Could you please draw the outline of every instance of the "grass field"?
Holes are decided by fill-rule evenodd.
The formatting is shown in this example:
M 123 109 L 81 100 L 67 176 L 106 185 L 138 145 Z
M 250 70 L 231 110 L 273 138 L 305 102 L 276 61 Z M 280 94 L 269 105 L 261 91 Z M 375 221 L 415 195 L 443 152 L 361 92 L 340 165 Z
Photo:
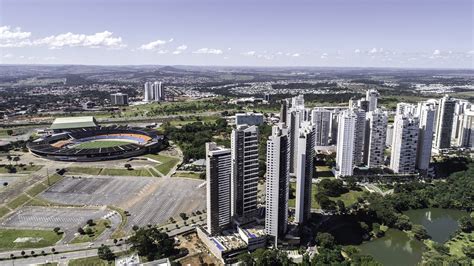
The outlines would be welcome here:
M 152 176 L 149 171 L 146 170 L 148 169 L 135 169 L 129 170 L 124 168 L 122 169 L 116 168 L 118 169 L 112 168 L 103 168 L 101 172 L 98 174 L 102 175 L 119 176 L 137 176 L 152 177 Z
M 36 165 L 30 166 L 31 165 L 26 165 L 22 167 L 19 166 L 14 163 L 12 163 L 12 166 L 15 167 L 16 171 L 15 173 L 29 173 L 34 172 L 39 170 L 44 166 L 40 165 Z M 0 173 L 9 173 L 7 167 L 6 169 L 6 165 L 1 165 L 0 168 Z
M 343 194 L 338 197 L 329 197 L 330 199 L 334 201 L 341 200 L 344 202 L 345 206 L 348 206 L 353 204 L 357 202 L 357 198 L 361 196 L 364 192 L 363 190 L 359 191 L 350 190 L 349 192 Z M 320 207 L 318 203 L 317 203 L 315 199 L 315 195 L 318 193 L 318 189 L 317 184 L 312 184 L 311 203 L 311 208 L 314 209 L 320 209 Z M 295 207 L 296 197 L 294 198 L 289 200 L 288 205 L 289 203 L 289 207 Z M 290 183 L 290 187 L 296 189 L 296 183 Z
M 166 175 L 170 172 L 172 168 L 176 166 L 176 165 L 179 161 L 179 159 L 174 157 L 166 156 L 158 154 L 149 154 L 145 156 L 147 157 L 158 161 L 162 163 L 156 165 L 155 168 L 157 170 L 164 175 Z
M 4 229 L 0 229 L 0 250 L 4 250 L 33 248 L 37 248 L 49 246 L 53 245 L 61 239 L 62 235 L 57 234 L 51 230 L 50 231 L 44 230 L 36 230 Z M 41 240 L 37 242 L 33 242 L 13 243 L 18 238 L 23 238 L 21 237 L 41 238 Z
M 80 243 L 93 241 L 99 237 L 106 229 L 106 225 L 110 225 L 110 222 L 107 220 L 100 219 L 102 220 L 95 221 L 95 225 L 90 227 L 86 225 L 83 229 L 86 230 L 86 228 L 90 228 L 92 229 L 94 233 L 90 235 L 86 234 L 84 235 L 80 235 L 74 238 L 70 243 Z
M 174 176 L 171 177 L 180 177 L 185 178 L 200 179 L 200 173 L 198 172 L 189 172 L 179 171 L 172 175 Z
M 316 166 L 317 176 L 319 178 L 327 178 L 331 179 L 335 178 L 332 172 L 331 173 L 331 168 L 328 166 Z
M 459 233 L 457 237 L 450 240 L 446 243 L 446 246 L 448 246 L 450 250 L 450 254 L 460 257 L 463 256 L 467 256 L 463 253 L 462 248 L 465 246 L 470 246 L 474 245 L 474 231 L 470 233 Z M 474 263 L 474 258 L 472 261 L 473 265 Z
M 26 194 L 22 194 L 16 198 L 8 203 L 7 206 L 12 209 L 15 209 L 21 206 L 31 199 L 32 198 L 28 197 Z
M 97 175 L 101 172 L 102 169 L 101 168 L 83 167 L 68 167 L 67 170 L 67 172 L 71 173 L 80 174 Z
M 95 256 L 96 257 L 91 257 L 78 259 L 74 259 L 69 261 L 68 266 L 82 266 L 86 265 L 95 266 L 103 266 L 114 265 L 114 262 L 109 262 L 99 259 L 99 257 Z
M 91 141 L 78 144 L 75 148 L 82 149 L 89 149 L 106 148 L 119 146 L 129 144 L 130 142 L 123 141 L 109 140 L 103 140 L 99 141 Z

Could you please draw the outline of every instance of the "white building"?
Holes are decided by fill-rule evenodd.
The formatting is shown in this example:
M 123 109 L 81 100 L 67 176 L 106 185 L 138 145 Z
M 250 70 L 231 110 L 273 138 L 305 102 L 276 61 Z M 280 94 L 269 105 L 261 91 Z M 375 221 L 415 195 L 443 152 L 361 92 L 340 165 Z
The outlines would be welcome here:
M 162 82 L 155 81 L 153 85 L 153 100 L 156 101 L 164 101 L 165 99 L 164 87 L 162 86 Z
M 154 97 L 153 87 L 153 83 L 149 82 L 145 82 L 144 87 L 144 101 L 147 102 L 153 101 Z
M 207 196 L 206 200 L 207 210 L 207 228 L 210 235 L 214 235 L 219 233 L 224 229 L 230 226 L 231 222 L 231 154 L 231 150 L 218 146 L 215 143 L 211 142 L 206 144 L 206 178 L 207 182 L 206 186 Z
M 451 144 L 458 147 L 460 142 L 459 139 L 461 136 L 460 134 L 462 130 L 463 121 L 464 117 L 464 113 L 471 109 L 471 103 L 465 100 L 457 100 L 456 103 L 454 112 L 453 117 L 453 123 L 451 137 Z
M 267 235 L 274 237 L 276 245 L 278 239 L 285 234 L 287 230 L 288 218 L 289 178 L 289 141 L 288 130 L 283 122 L 277 126 L 273 126 L 272 131 L 272 135 L 268 137 L 267 146 L 266 197 L 265 220 L 265 231 Z
M 470 148 L 470 149 L 474 148 L 474 110 L 470 109 L 472 110 L 466 110 L 462 116 L 462 124 L 460 125 L 460 129 L 458 141 L 458 145 L 459 147 Z
M 336 176 L 353 176 L 354 158 L 354 148 L 356 132 L 356 128 L 357 114 L 352 110 L 345 110 L 339 114 L 338 125 L 337 149 L 336 158 Z
M 231 216 L 243 222 L 252 220 L 255 216 L 257 211 L 257 188 L 259 176 L 258 149 L 258 141 L 259 135 L 257 126 L 240 125 L 232 131 L 231 146 L 232 163 L 231 200 Z
M 129 103 L 128 99 L 128 95 L 123 93 L 113 93 L 115 94 L 111 94 L 111 105 L 121 106 L 128 105 Z
M 377 110 L 378 99 L 379 95 L 380 95 L 377 90 L 373 89 L 371 89 L 366 91 L 366 99 L 369 103 L 368 104 L 368 111 L 374 111 L 376 108 Z
M 411 174 L 415 173 L 415 169 L 417 153 L 418 136 L 419 126 L 419 119 L 410 114 L 400 114 L 395 116 L 393 138 L 391 156 L 390 167 L 396 174 Z
M 314 164 L 313 160 L 314 154 L 314 129 L 310 122 L 303 122 L 299 130 L 298 137 L 298 146 L 296 156 L 296 195 L 295 218 L 295 222 L 300 223 L 304 223 L 309 218 L 311 210 L 311 200 L 312 180 L 314 168 Z
M 323 108 L 314 108 L 311 113 L 311 120 L 314 126 L 315 130 L 315 146 L 329 146 L 329 139 L 331 127 L 331 123 L 332 115 L 331 111 Z
M 366 164 L 370 168 L 380 168 L 384 166 L 384 154 L 386 137 L 386 133 L 388 117 L 386 112 L 384 112 L 380 109 L 376 109 L 367 113 L 367 119 L 368 129 L 366 133 L 367 135 L 367 142 L 365 146 L 364 156 Z
M 300 107 L 298 108 L 290 108 L 288 112 L 287 119 L 287 126 L 289 131 L 290 143 L 290 174 L 295 176 L 296 166 L 296 156 L 298 145 L 298 134 L 301 124 L 304 120 L 305 114 L 305 109 Z
M 456 106 L 456 101 L 447 95 L 440 99 L 439 104 L 436 121 L 436 128 L 435 135 L 434 148 L 438 151 L 442 149 L 451 148 L 451 139 L 453 123 L 455 104 Z
M 419 132 L 418 141 L 417 156 L 416 167 L 423 172 L 426 172 L 429 168 L 429 164 L 431 159 L 431 155 L 433 139 L 434 128 L 435 120 L 435 110 L 436 106 L 431 102 L 419 102 L 417 110 L 417 115 L 419 119 Z

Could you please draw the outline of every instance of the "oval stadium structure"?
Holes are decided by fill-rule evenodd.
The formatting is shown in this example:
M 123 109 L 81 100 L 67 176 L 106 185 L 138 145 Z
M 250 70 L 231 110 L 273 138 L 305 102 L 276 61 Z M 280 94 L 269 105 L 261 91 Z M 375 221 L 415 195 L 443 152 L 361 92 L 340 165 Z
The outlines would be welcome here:
M 162 140 L 162 136 L 157 135 L 156 131 L 151 129 L 120 126 L 112 126 L 106 127 L 96 126 L 98 127 L 72 129 L 43 137 L 28 143 L 27 146 L 30 151 L 37 156 L 53 160 L 68 161 L 81 161 L 83 162 L 120 159 L 137 156 L 154 151 L 159 147 Z

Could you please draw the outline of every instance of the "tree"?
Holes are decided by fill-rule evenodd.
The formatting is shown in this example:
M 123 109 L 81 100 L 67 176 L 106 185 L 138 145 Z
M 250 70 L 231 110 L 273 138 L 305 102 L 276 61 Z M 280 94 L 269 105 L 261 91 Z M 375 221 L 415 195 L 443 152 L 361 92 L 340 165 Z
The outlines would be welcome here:
M 129 170 L 131 170 L 132 167 L 131 164 L 128 163 L 124 165 L 125 168 Z
M 188 218 L 186 214 L 187 213 L 180 213 L 179 215 L 183 220 L 187 220 Z
M 6 132 L 8 136 L 12 136 L 13 134 L 13 130 L 10 129 L 9 128 Z
M 468 257 L 472 259 L 474 259 L 474 246 L 470 245 L 465 245 L 467 246 L 463 246 L 462 250 L 464 254 Z
M 18 161 L 20 161 L 20 157 L 18 156 L 17 156 L 13 158 L 13 162 L 14 161 L 16 165 L 18 165 Z
M 94 226 L 95 224 L 93 220 L 92 219 L 88 219 L 90 220 L 86 220 L 88 221 L 86 222 L 88 226 Z
M 329 249 L 334 247 L 335 245 L 335 239 L 331 234 L 327 233 L 317 233 L 316 238 L 316 242 L 318 245 L 320 247 Z
M 3 185 L 4 187 L 8 186 L 8 182 L 4 182 Z
M 79 229 L 77 230 L 79 234 L 84 235 L 85 233 L 84 229 L 80 227 L 81 228 L 77 228 Z
M 441 254 L 448 255 L 450 250 L 448 249 L 450 248 L 442 244 L 435 242 L 432 244 L 432 246 L 437 252 Z
M 98 257 L 103 260 L 109 261 L 114 260 L 115 256 L 114 254 L 109 247 L 102 244 L 98 249 Z
M 425 228 L 421 225 L 416 224 L 412 226 L 412 229 L 411 229 L 414 234 L 415 238 L 417 238 L 419 240 L 429 239 L 430 237 L 427 232 Z
M 56 227 L 52 230 L 57 234 L 59 234 L 60 230 L 60 227 Z
M 474 228 L 472 221 L 472 219 L 468 216 L 464 216 L 459 220 L 460 226 L 460 228 L 463 232 L 470 233 Z
M 239 262 L 243 264 L 245 266 L 252 266 L 254 265 L 254 261 L 252 257 L 249 253 L 245 252 L 245 253 L 240 254 L 237 258 Z
M 336 202 L 338 209 L 340 213 L 344 213 L 346 212 L 346 208 L 344 202 L 341 200 L 337 200 Z
M 153 227 L 154 228 L 139 228 L 135 233 L 135 234 L 128 239 L 127 242 L 132 245 L 131 249 L 138 252 L 139 256 L 146 256 L 149 261 L 166 257 L 168 257 L 174 253 L 175 253 L 174 240 L 168 237 L 169 236 L 165 233 L 160 232 L 157 228 Z

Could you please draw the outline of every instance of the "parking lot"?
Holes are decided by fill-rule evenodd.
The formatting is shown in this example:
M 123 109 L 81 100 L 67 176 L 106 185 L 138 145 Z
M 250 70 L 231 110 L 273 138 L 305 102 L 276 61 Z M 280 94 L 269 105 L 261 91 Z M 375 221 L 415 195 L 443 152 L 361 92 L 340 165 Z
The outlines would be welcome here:
M 178 216 L 180 212 L 189 213 L 198 210 L 205 210 L 205 187 L 202 180 L 198 180 L 174 178 L 132 177 L 124 177 L 95 176 L 77 178 L 67 177 L 42 193 L 40 197 L 52 202 L 71 205 L 91 205 L 95 206 L 112 205 L 117 206 L 131 213 L 130 214 L 126 228 L 129 231 L 133 225 L 144 226 L 150 224 L 159 224 L 164 222 L 173 216 Z
M 105 209 L 79 208 L 40 207 L 26 206 L 28 207 L 23 207 L 11 215 L 2 220 L 0 226 L 11 228 L 24 228 L 47 229 L 51 229 L 55 227 L 59 227 L 63 229 L 72 228 L 76 230 L 79 226 L 83 226 L 88 219 L 97 219 L 106 215 L 109 211 Z
M 42 193 L 40 197 L 52 202 L 70 205 L 119 205 L 126 200 L 137 196 L 141 193 L 156 180 L 152 178 L 138 177 L 116 177 L 97 176 L 93 177 L 67 177 Z

